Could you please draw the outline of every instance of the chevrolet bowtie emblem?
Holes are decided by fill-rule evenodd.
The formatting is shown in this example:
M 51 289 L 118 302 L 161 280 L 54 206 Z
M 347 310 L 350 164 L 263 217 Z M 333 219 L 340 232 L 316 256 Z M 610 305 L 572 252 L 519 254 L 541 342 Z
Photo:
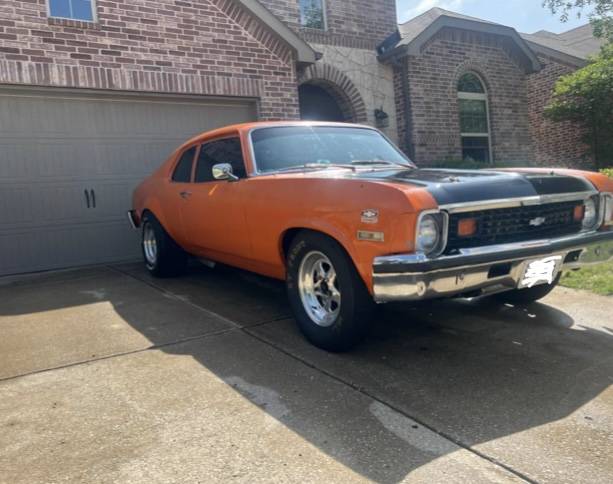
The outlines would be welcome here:
M 529 225 L 531 226 L 538 227 L 542 225 L 546 222 L 546 218 L 542 217 L 537 217 L 537 218 L 530 220 Z
M 366 209 L 362 211 L 361 218 L 362 223 L 373 224 L 374 224 L 378 223 L 379 219 L 379 211 L 376 209 Z

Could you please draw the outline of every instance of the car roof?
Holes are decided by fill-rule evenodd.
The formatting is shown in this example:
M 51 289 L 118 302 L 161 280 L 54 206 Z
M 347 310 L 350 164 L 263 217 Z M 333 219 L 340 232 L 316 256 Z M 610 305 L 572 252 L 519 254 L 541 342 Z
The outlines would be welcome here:
M 308 121 L 263 121 L 235 124 L 200 133 L 189 140 L 182 146 L 193 144 L 208 139 L 221 137 L 251 130 L 255 128 L 276 127 L 311 126 L 350 127 L 357 128 L 376 129 L 371 126 L 358 124 L 334 122 Z

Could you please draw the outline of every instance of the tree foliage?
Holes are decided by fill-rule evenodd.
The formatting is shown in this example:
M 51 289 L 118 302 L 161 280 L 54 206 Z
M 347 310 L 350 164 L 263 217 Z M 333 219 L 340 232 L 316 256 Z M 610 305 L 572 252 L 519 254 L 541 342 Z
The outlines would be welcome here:
M 590 21 L 594 28 L 594 34 L 598 37 L 604 38 L 613 43 L 613 0 L 543 0 L 543 6 L 549 8 L 553 14 L 558 15 L 563 22 L 566 22 L 573 13 L 579 16 L 583 15 L 585 10 L 589 8 L 590 12 L 586 16 Z
M 545 116 L 555 121 L 573 121 L 583 128 L 585 142 L 599 169 L 613 166 L 613 44 L 609 44 L 602 48 L 601 53 L 590 60 L 587 66 L 559 79 L 556 84 L 550 105 L 545 109 Z

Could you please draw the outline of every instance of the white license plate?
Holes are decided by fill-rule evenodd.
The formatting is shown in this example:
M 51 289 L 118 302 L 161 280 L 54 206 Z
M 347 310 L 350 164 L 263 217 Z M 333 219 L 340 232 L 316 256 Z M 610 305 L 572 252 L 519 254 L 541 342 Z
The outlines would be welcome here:
M 528 261 L 525 266 L 523 276 L 519 284 L 519 288 L 529 288 L 541 284 L 552 284 L 555 280 L 561 268 L 563 259 L 562 256 L 553 256 L 536 260 Z

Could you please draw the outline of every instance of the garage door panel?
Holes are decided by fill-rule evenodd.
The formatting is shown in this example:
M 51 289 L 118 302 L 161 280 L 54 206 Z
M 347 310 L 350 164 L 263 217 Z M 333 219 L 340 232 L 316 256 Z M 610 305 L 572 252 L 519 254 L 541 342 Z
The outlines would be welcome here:
M 32 185 L 14 185 L 0 191 L 0 207 L 6 208 L 0 215 L 0 233 L 17 227 L 26 228 L 62 223 L 75 223 L 96 219 L 96 215 L 92 210 L 87 208 L 87 200 L 82 182 L 73 183 L 63 182 L 39 183 Z
M 0 274 L 9 274 L 63 268 L 81 265 L 127 260 L 140 256 L 138 232 L 126 230 L 126 224 L 119 221 L 109 223 L 79 224 L 71 226 L 55 227 L 51 226 L 44 230 L 34 230 L 0 234 L 0 252 L 3 256 L 0 260 Z
M 138 237 L 128 226 L 125 215 L 131 204 L 131 193 L 140 180 L 158 168 L 174 149 L 195 134 L 229 124 L 254 120 L 256 116 L 255 105 L 252 101 L 234 101 L 191 97 L 184 98 L 75 92 L 55 89 L 48 90 L 0 88 L 0 255 L 0 275 L 128 259 L 139 254 Z M 90 209 L 87 205 L 85 190 L 90 197 Z M 94 209 L 92 195 L 97 199 Z

